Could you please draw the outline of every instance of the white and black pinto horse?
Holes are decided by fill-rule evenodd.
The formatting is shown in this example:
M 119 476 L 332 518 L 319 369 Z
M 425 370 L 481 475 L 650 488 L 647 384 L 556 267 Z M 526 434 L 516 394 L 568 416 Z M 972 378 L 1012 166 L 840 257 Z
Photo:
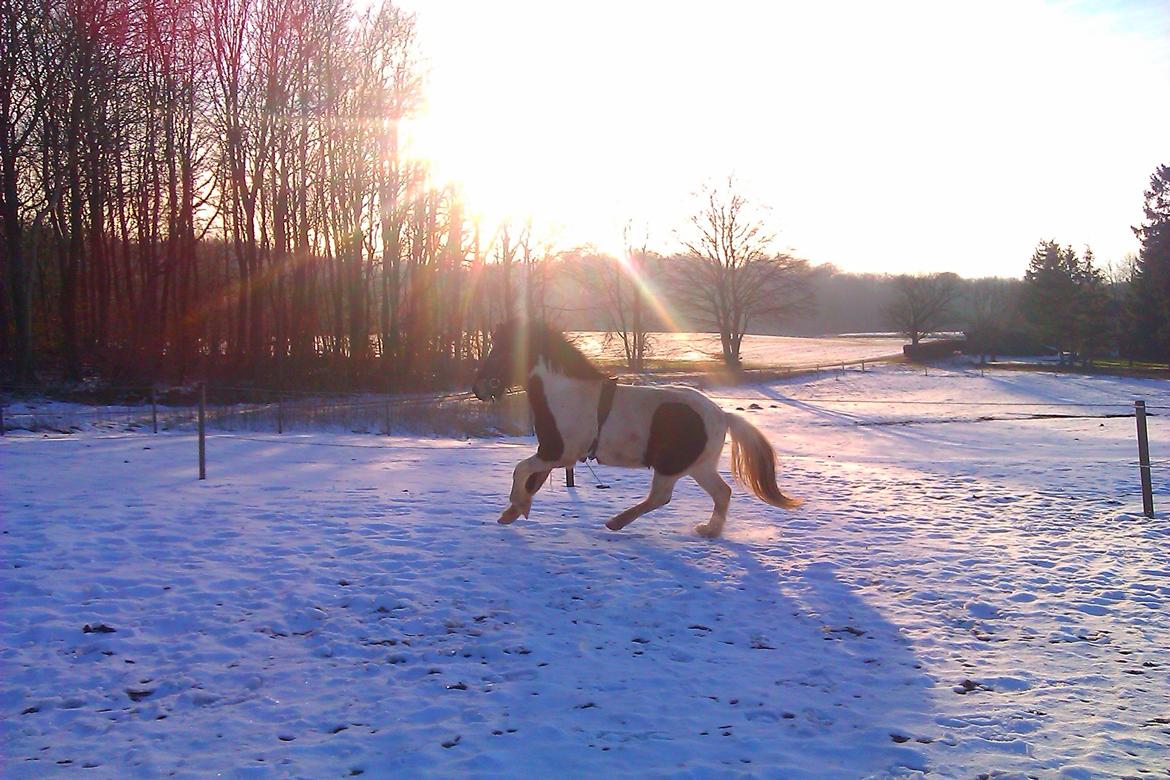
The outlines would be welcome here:
M 732 438 L 731 470 L 735 478 L 762 501 L 791 510 L 802 503 L 783 494 L 776 484 L 774 450 L 763 434 L 742 416 L 725 412 L 701 392 L 687 387 L 651 387 L 622 385 L 602 373 L 560 333 L 541 323 L 513 320 L 496 328 L 490 351 L 480 366 L 472 391 L 481 400 L 496 399 L 510 387 L 526 385 L 539 449 L 515 467 L 509 505 L 498 519 L 504 525 L 529 514 L 533 498 L 554 468 L 564 468 L 591 457 L 608 466 L 652 468 L 654 473 L 648 498 L 607 521 L 609 530 L 620 530 L 637 518 L 670 502 L 676 481 L 690 475 L 713 498 L 714 508 L 709 521 L 694 528 L 701 536 L 718 537 L 723 530 L 732 490 L 719 474 L 718 465 L 728 431 Z

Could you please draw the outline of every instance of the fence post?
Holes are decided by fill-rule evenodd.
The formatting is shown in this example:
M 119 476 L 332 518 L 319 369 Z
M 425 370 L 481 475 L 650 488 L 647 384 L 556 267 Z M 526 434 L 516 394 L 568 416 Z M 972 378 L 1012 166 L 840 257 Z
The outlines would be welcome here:
M 387 400 L 384 405 L 384 434 L 388 436 L 391 434 L 391 413 L 389 400 Z
M 199 467 L 199 480 L 205 480 L 206 476 L 205 459 L 205 417 L 206 395 L 206 387 L 204 383 L 200 383 L 198 414 L 198 445 Z
M 278 435 L 283 433 L 283 397 L 278 393 L 277 398 L 277 419 Z
M 4 421 L 3 412 L 4 406 L 2 402 L 0 402 L 0 436 L 5 435 L 5 429 L 6 427 Z
M 1139 467 L 1142 489 L 1144 515 L 1148 518 L 1153 518 L 1154 514 L 1151 473 L 1146 416 L 1146 406 L 1144 400 L 1136 400 L 1135 405 L 1135 414 L 1137 430 L 1139 457 Z
M 152 385 L 151 390 L 152 425 L 154 435 L 158 433 L 157 407 L 156 396 L 156 390 Z
M 565 481 L 566 487 L 575 487 L 575 479 L 574 470 L 572 466 L 565 468 Z

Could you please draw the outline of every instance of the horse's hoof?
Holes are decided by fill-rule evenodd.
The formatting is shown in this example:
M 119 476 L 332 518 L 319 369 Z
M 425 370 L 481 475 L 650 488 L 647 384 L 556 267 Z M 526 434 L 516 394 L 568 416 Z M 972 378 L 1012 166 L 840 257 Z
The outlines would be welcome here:
M 521 516 L 521 512 L 514 506 L 510 506 L 504 510 L 498 520 L 498 524 L 510 524 L 516 520 Z
M 608 529 L 614 531 L 620 531 L 628 524 L 619 518 L 613 518 L 605 524 Z
M 706 524 L 696 525 L 694 529 L 697 534 L 706 538 L 716 538 L 720 535 L 721 529 L 716 529 Z

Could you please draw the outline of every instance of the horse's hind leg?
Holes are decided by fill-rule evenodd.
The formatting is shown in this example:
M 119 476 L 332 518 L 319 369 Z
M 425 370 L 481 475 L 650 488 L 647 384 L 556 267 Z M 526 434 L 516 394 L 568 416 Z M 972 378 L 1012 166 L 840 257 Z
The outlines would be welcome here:
M 607 528 L 616 531 L 622 529 L 639 517 L 670 502 L 675 484 L 679 480 L 679 475 L 669 476 L 663 475 L 656 471 L 652 480 L 650 492 L 646 499 L 632 507 L 618 514 L 606 523 Z
M 696 525 L 695 530 L 699 535 L 709 538 L 714 538 L 720 535 L 724 526 L 732 492 L 730 487 L 718 472 L 716 459 L 697 466 L 690 476 L 713 498 L 714 506 L 711 518 L 706 524 Z
M 527 517 L 531 509 L 532 497 L 543 485 L 551 472 L 553 465 L 534 455 L 520 462 L 515 468 L 509 506 L 502 513 L 498 522 L 505 525 L 513 522 L 522 515 Z

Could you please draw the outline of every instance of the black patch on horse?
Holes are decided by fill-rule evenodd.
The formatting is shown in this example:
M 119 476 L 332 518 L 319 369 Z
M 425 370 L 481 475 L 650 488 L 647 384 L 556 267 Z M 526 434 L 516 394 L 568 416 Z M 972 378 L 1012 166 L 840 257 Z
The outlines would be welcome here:
M 538 443 L 537 456 L 546 462 L 556 462 L 560 460 L 564 452 L 564 443 L 548 403 L 543 387 L 543 382 L 539 376 L 534 376 L 529 381 L 527 391 L 529 401 L 534 417 L 534 425 Z
M 678 402 L 664 402 L 657 407 L 652 418 L 648 442 L 642 463 L 667 476 L 678 474 L 692 465 L 703 452 L 707 444 L 707 435 L 702 418 L 695 410 L 686 404 Z
M 526 489 L 529 494 L 535 494 L 547 479 L 551 471 L 535 472 L 529 476 L 526 482 Z

